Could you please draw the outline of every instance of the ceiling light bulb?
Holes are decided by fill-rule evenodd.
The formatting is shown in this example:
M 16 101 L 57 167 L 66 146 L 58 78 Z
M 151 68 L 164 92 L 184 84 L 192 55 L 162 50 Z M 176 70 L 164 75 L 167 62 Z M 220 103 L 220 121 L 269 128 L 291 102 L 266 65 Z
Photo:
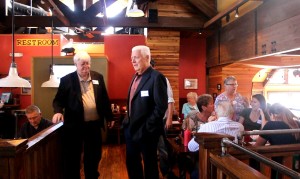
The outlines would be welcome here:
M 237 8 L 235 14 L 235 18 L 238 18 L 239 17 L 239 13 Z

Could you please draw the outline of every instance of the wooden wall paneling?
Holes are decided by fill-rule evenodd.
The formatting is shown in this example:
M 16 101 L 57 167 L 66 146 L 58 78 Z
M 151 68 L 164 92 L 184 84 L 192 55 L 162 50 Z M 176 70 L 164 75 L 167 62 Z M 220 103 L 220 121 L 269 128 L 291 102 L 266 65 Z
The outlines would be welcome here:
M 208 94 L 214 95 L 212 94 L 214 93 L 221 94 L 221 91 L 222 93 L 224 88 L 223 83 L 222 68 L 221 66 L 217 66 L 209 69 L 207 90 Z M 221 90 L 217 90 L 217 84 L 221 84 Z
M 197 16 L 200 18 L 199 14 L 197 13 L 195 9 L 192 8 L 192 6 L 190 6 L 189 2 L 185 0 L 159 0 L 161 1 L 157 1 L 158 16 L 173 17 L 193 17 Z
M 208 82 L 208 93 L 211 94 L 215 93 L 220 94 L 224 91 L 224 86 L 223 82 L 226 77 L 229 76 L 235 76 L 239 85 L 237 90 L 241 95 L 246 96 L 249 100 L 252 94 L 252 89 L 253 83 L 252 85 L 252 80 L 255 75 L 260 69 L 258 68 L 251 67 L 240 65 L 239 66 L 233 65 L 229 65 L 227 66 L 221 66 L 212 68 L 211 67 L 209 71 Z M 217 84 L 221 84 L 221 89 L 219 92 L 217 89 Z
M 206 46 L 207 44 L 206 53 L 207 57 L 206 62 L 207 67 L 209 67 L 214 66 L 219 64 L 219 47 L 218 43 L 219 39 L 218 36 L 218 32 L 216 32 L 216 33 L 210 36 L 206 39 Z
M 242 66 L 238 68 L 239 67 L 232 67 L 228 66 L 230 67 L 224 67 L 222 71 L 223 76 L 224 74 L 224 79 L 228 76 L 235 76 L 236 80 L 237 78 L 238 85 L 239 85 L 237 90 L 241 95 L 246 97 L 249 99 L 250 99 L 252 92 L 252 82 L 253 78 L 255 75 L 260 69 L 252 67 Z
M 155 60 L 156 64 L 156 69 L 165 75 L 168 79 L 170 83 L 173 90 L 173 92 L 175 103 L 175 107 L 178 111 L 179 107 L 179 60 L 180 38 L 180 32 L 178 31 L 170 31 L 154 29 L 148 29 L 147 44 L 151 50 L 151 55 L 154 60 Z
M 255 19 L 254 12 L 251 12 L 247 14 L 242 18 L 237 20 L 222 28 L 220 36 L 220 63 L 223 64 L 228 63 L 233 61 L 237 61 L 244 58 L 254 57 L 255 55 Z
M 267 0 L 269 1 L 264 1 L 264 2 L 261 6 L 257 8 L 257 25 L 258 31 L 262 30 L 262 29 L 270 27 L 278 23 L 298 15 L 300 14 L 300 1 L 298 0 L 291 0 L 287 1 L 277 0 Z
M 264 94 L 263 93 L 264 87 L 263 82 L 253 82 L 252 87 L 252 92 L 253 94 L 251 95 L 258 93 Z
M 266 54 L 274 53 L 276 52 L 288 50 L 300 47 L 299 40 L 300 42 L 300 23 L 299 25 L 300 17 L 300 12 L 299 15 L 293 17 L 287 20 L 279 22 L 269 27 L 267 27 L 258 31 L 258 51 L 259 55 L 264 55 L 261 53 L 263 50 L 262 45 L 265 44 L 266 46 Z M 276 42 L 276 44 L 272 46 L 272 42 Z M 273 49 L 274 51 L 271 50 Z

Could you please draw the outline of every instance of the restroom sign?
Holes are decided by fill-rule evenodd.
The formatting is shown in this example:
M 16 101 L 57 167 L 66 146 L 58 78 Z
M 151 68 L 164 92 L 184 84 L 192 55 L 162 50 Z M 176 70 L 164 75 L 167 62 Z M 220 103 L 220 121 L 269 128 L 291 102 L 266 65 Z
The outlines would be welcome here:
M 16 39 L 16 46 L 50 46 L 52 45 L 51 41 L 52 41 L 51 39 Z M 59 40 L 57 39 L 53 39 L 53 45 L 54 46 L 58 46 L 59 44 Z

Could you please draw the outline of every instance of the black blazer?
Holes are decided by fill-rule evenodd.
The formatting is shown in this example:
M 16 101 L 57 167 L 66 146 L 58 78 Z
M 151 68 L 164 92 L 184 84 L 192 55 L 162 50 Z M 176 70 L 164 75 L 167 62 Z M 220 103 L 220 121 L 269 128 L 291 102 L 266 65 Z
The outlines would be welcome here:
M 152 137 L 161 135 L 163 131 L 163 118 L 168 105 L 167 86 L 166 79 L 164 75 L 150 67 L 142 74 L 142 78 L 133 97 L 131 101 L 131 109 L 127 108 L 129 113 L 128 113 L 127 117 L 123 122 L 123 127 L 128 129 L 131 137 L 133 141 L 137 141 L 142 140 L 148 137 Z M 134 76 L 131 83 L 128 93 L 127 107 L 129 107 L 130 94 L 130 90 L 135 76 Z
M 64 125 L 70 127 L 74 126 L 74 127 L 82 124 L 84 120 L 84 111 L 81 92 L 79 79 L 76 71 L 61 78 L 60 84 L 56 95 L 53 102 L 54 113 L 64 113 Z M 99 84 L 93 83 L 94 92 L 96 104 L 97 111 L 103 128 L 104 125 L 104 118 L 109 121 L 113 119 L 113 115 L 111 110 L 110 103 L 106 88 L 104 81 L 103 76 L 97 72 L 91 71 L 90 74 L 92 80 L 96 80 Z

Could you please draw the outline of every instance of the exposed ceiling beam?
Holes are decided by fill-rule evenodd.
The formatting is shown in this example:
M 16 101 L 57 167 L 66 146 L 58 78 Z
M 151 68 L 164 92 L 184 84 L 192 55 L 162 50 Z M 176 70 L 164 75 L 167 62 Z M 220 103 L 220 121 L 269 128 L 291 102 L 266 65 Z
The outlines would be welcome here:
M 91 27 L 106 27 L 110 26 L 117 27 L 136 27 L 140 28 L 144 27 L 157 28 L 167 28 L 190 29 L 202 29 L 204 22 L 204 20 L 197 18 L 175 17 L 158 17 L 158 23 L 149 23 L 147 18 L 143 17 L 137 18 L 124 17 L 112 18 L 108 18 L 107 24 L 104 23 L 102 18 L 94 17 L 82 22 L 80 25 Z M 15 16 L 15 25 L 18 27 L 26 27 L 30 26 L 45 27 L 51 27 L 51 16 Z M 55 15 L 53 18 L 54 27 L 66 27 L 66 25 L 59 20 Z M 3 23 L 7 26 L 11 25 L 11 16 L 6 16 Z M 79 24 L 70 22 L 70 23 L 67 27 L 78 27 Z
M 219 13 L 204 24 L 204 28 L 207 28 L 208 27 L 217 21 L 224 17 L 228 14 L 244 4 L 250 0 L 237 0 L 237 1 L 233 3 L 229 6 L 223 11 Z
M 63 13 L 55 3 L 55 2 L 52 1 L 54 0 L 48 0 L 48 1 L 51 5 L 53 7 L 54 15 L 63 23 L 67 26 L 70 24 L 69 20 L 65 17 Z
M 202 12 L 208 17 L 210 18 L 214 17 L 217 13 L 217 8 L 215 3 L 214 5 L 216 7 L 212 7 L 213 5 L 212 5 L 208 3 L 207 4 L 207 0 L 190 0 L 188 1 L 192 4 L 198 9 Z M 208 0 L 210 1 L 212 0 Z

